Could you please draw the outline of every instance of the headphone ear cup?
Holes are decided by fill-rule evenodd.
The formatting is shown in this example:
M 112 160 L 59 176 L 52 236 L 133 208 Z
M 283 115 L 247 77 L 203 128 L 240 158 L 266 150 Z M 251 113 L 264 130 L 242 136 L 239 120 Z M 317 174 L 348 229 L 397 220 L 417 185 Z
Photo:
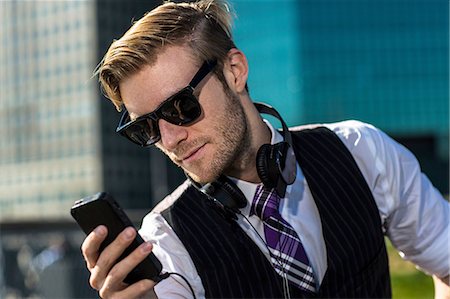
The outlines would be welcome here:
M 233 210 L 238 210 L 236 209 L 244 208 L 247 204 L 247 200 L 245 196 L 242 192 L 232 181 L 225 177 L 221 177 L 217 180 L 220 184 L 222 190 L 226 193 L 227 193 L 227 198 L 229 199 L 226 203 L 227 206 Z
M 270 144 L 263 144 L 259 149 L 257 153 L 256 160 L 256 167 L 258 175 L 265 187 L 271 188 L 275 187 L 274 181 L 272 179 L 270 173 L 269 158 L 270 160 L 270 152 L 272 149 Z
M 203 186 L 200 190 L 201 191 L 214 199 L 214 200 L 228 215 L 231 211 L 233 214 L 238 213 L 239 209 L 244 208 L 247 204 L 247 200 L 245 196 L 239 188 L 235 185 L 233 181 L 224 176 L 220 176 L 217 180 Z M 229 215 L 233 218 L 235 216 Z

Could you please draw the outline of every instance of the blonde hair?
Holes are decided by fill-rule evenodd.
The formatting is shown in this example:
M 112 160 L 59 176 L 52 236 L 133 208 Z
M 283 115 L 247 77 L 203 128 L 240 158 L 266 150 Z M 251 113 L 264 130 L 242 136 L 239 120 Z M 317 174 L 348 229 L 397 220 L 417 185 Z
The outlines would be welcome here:
M 97 68 L 95 75 L 99 76 L 101 87 L 106 97 L 110 99 L 120 112 L 123 102 L 120 93 L 119 84 L 123 79 L 137 72 L 144 66 L 154 63 L 159 52 L 167 45 L 186 45 L 190 48 L 192 53 L 198 60 L 199 64 L 207 60 L 217 59 L 218 63 L 215 72 L 221 82 L 226 82 L 223 73 L 223 61 L 230 49 L 235 47 L 231 32 L 231 15 L 229 6 L 224 0 L 202 0 L 192 3 L 179 3 L 167 2 L 150 11 L 139 20 L 119 39 L 113 42 Z

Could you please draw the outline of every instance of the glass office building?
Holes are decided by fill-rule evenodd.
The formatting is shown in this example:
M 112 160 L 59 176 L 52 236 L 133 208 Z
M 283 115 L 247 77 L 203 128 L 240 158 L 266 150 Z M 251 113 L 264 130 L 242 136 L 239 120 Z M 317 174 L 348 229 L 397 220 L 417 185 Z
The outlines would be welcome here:
M 290 125 L 333 122 L 349 119 L 357 119 L 375 125 L 408 147 L 417 155 L 425 172 L 442 193 L 449 194 L 449 55 L 449 12 L 448 1 L 440 0 L 313 0 L 251 1 L 233 1 L 237 15 L 235 35 L 236 42 L 247 54 L 250 66 L 249 85 L 252 97 L 258 101 L 266 101 L 278 109 Z
M 69 210 L 75 200 L 100 191 L 107 191 L 113 194 L 125 208 L 138 212 L 130 213 L 131 218 L 137 222 L 145 212 L 161 198 L 179 182 L 177 170 L 165 167 L 170 163 L 155 150 L 141 149 L 116 136 L 115 127 L 119 115 L 111 103 L 101 95 L 96 78 L 91 78 L 94 70 L 112 40 L 121 36 L 131 23 L 155 5 L 155 1 L 0 1 L 0 135 L 0 241 L 0 298 L 96 298 L 95 294 L 87 284 L 87 273 L 79 249 L 84 235 L 70 217 Z M 152 177 L 151 171 L 158 173 Z
M 99 162 L 99 110 L 97 91 L 94 80 L 89 79 L 97 57 L 91 46 L 97 44 L 94 30 L 95 18 L 92 1 L 52 1 L 48 2 L 28 1 L 7 1 L 0 4 L 1 23 L 0 32 L 1 49 L 0 56 L 0 96 L 1 100 L 0 115 L 0 215 L 1 221 L 25 218 L 59 218 L 66 214 L 69 203 L 80 196 L 101 189 L 101 174 Z
M 168 180 L 171 170 L 163 171 L 169 163 L 155 151 L 137 148 L 115 135 L 115 126 L 120 115 L 109 101 L 102 97 L 96 78 L 92 78 L 93 71 L 113 39 L 120 37 L 131 24 L 133 19 L 139 18 L 155 5 L 155 1 L 52 1 L 2 1 L 0 15 L 2 24 L 0 28 L 1 51 L 0 56 L 0 95 L 1 101 L 0 116 L 0 166 L 0 221 L 14 221 L 22 219 L 51 219 L 70 218 L 68 210 L 74 201 L 84 196 L 104 190 L 114 194 L 126 208 L 147 209 L 153 205 L 152 197 L 160 198 L 169 192 Z M 150 173 L 152 167 L 159 169 L 159 175 L 152 177 Z M 159 187 L 152 188 L 152 183 Z

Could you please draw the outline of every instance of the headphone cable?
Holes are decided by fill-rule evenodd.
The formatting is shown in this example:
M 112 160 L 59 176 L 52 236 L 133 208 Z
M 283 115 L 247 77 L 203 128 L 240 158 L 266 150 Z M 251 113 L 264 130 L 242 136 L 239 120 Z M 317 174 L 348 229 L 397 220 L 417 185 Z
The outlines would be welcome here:
M 175 275 L 178 276 L 183 279 L 186 284 L 188 287 L 193 297 L 193 299 L 197 299 L 194 291 L 192 286 L 189 282 L 186 277 L 185 277 L 179 273 L 175 272 L 167 272 L 162 274 L 158 277 L 162 280 L 166 279 L 167 278 L 171 275 Z
M 289 281 L 287 277 L 287 273 L 285 268 L 282 263 L 282 260 L 284 260 L 283 256 L 282 258 L 283 250 L 287 244 L 287 239 L 285 238 L 281 238 L 281 235 L 279 235 L 278 240 L 279 245 L 279 249 L 277 254 L 272 252 L 268 247 L 266 243 L 266 245 L 272 258 L 276 261 L 280 271 L 281 271 L 283 279 L 283 285 L 286 299 L 287 298 L 291 298 L 290 294 Z M 289 246 L 288 251 L 292 250 L 292 246 Z

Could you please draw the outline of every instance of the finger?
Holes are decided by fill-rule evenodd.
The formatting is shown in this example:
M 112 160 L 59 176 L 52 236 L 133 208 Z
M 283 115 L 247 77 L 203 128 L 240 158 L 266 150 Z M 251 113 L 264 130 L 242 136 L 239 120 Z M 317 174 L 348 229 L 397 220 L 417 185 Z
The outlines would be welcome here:
M 114 292 L 111 288 L 105 287 L 100 290 L 99 294 L 101 298 L 108 298 L 114 294 L 113 298 L 156 298 L 153 289 L 156 283 L 151 280 L 145 279 L 135 283 L 120 291 Z
M 116 264 L 109 272 L 106 281 L 107 284 L 116 285 L 123 281 L 128 274 L 142 261 L 149 255 L 153 248 L 153 246 L 150 242 L 146 242 L 142 244 L 126 257 L 121 261 Z
M 98 258 L 94 268 L 91 270 L 90 285 L 96 289 L 102 288 L 102 286 L 109 272 L 125 249 L 130 245 L 136 235 L 136 230 L 131 227 L 127 227 L 117 236 L 115 240 L 104 249 Z
M 100 225 L 95 229 L 87 236 L 82 244 L 81 249 L 82 253 L 87 264 L 88 269 L 91 270 L 95 265 L 99 256 L 99 249 L 101 244 L 105 239 L 107 235 L 107 229 L 104 225 Z

